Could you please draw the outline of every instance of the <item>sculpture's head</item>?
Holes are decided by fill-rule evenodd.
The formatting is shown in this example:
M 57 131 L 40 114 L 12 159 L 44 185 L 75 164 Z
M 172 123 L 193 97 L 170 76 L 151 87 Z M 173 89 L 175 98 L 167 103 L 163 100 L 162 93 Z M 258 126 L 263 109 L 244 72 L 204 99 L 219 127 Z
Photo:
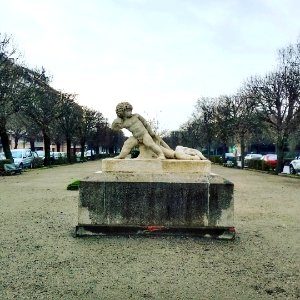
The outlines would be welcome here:
M 124 112 L 127 111 L 132 111 L 133 107 L 132 106 L 129 102 L 122 102 L 118 104 L 117 104 L 116 108 L 116 112 L 117 116 L 121 118 L 124 117 Z

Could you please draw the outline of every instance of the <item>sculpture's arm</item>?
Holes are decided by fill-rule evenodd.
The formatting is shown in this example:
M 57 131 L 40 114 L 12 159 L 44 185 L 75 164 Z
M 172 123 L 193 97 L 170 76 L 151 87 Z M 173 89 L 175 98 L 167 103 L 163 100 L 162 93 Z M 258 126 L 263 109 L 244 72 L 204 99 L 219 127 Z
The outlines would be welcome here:
M 137 114 L 136 115 L 138 118 L 142 123 L 150 135 L 150 136 L 154 138 L 155 136 L 156 138 L 156 136 L 154 132 L 148 123 L 141 115 Z
M 137 114 L 136 114 L 139 119 L 143 124 L 152 138 L 153 138 L 156 143 L 157 140 L 158 144 L 159 144 L 167 149 L 171 149 L 162 139 L 159 135 L 154 133 L 154 132 L 150 126 L 147 122 L 141 115 Z
M 122 123 L 123 123 L 122 119 L 120 118 L 116 118 L 113 122 L 111 128 L 113 129 L 111 130 L 117 131 L 122 129 L 123 127 Z

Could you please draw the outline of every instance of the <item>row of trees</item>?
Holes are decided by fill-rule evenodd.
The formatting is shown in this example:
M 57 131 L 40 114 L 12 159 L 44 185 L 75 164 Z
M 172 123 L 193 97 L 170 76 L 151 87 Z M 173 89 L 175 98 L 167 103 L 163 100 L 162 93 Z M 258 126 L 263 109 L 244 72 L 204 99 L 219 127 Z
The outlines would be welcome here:
M 109 128 L 109 124 L 102 114 L 102 113 L 84 106 L 79 105 L 76 101 L 76 94 L 62 92 L 55 89 L 50 85 L 51 77 L 47 76 L 44 69 L 37 69 L 33 70 L 28 68 L 21 62 L 16 50 L 12 43 L 12 38 L 6 35 L 0 34 L 0 134 L 2 146 L 7 159 L 12 159 L 10 148 L 9 134 L 13 133 L 16 146 L 18 143 L 18 139 L 24 137 L 30 142 L 32 150 L 34 150 L 34 141 L 40 137 L 44 140 L 45 160 L 46 165 L 50 163 L 50 150 L 51 142 L 55 142 L 59 151 L 60 146 L 63 141 L 66 141 L 67 147 L 67 157 L 71 162 L 71 144 L 75 152 L 75 145 L 80 145 L 82 158 L 87 145 L 92 149 L 99 153 L 99 146 L 110 148 L 119 148 L 124 140 L 123 132 L 114 132 Z
M 245 144 L 255 141 L 263 141 L 266 143 L 275 143 L 277 154 L 277 166 L 276 171 L 281 173 L 284 152 L 284 148 L 288 142 L 299 141 L 300 133 L 300 40 L 296 44 L 288 46 L 278 51 L 277 67 L 274 70 L 262 76 L 253 76 L 248 78 L 235 95 L 224 95 L 214 98 L 201 98 L 197 100 L 194 113 L 188 122 L 181 127 L 179 131 L 171 132 L 167 138 L 168 142 L 172 145 L 181 144 L 185 144 L 195 148 L 206 148 L 209 155 L 212 146 L 221 145 L 224 147 L 223 154 L 227 151 L 229 145 L 239 143 L 241 146 L 242 168 L 244 166 Z

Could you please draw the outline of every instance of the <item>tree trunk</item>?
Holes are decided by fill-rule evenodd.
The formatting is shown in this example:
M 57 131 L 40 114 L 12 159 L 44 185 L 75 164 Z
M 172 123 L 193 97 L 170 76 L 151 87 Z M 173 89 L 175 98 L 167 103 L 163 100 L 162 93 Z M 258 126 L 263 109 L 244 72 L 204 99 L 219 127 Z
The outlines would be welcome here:
M 73 143 L 73 156 L 76 157 L 76 143 Z
M 58 152 L 60 152 L 61 144 L 62 143 L 58 142 L 56 143 L 57 151 Z
M 85 146 L 85 141 L 81 141 L 80 145 L 81 147 L 81 159 L 83 162 L 84 158 Z
M 277 138 L 277 156 L 276 173 L 277 175 L 283 171 L 283 164 L 284 150 L 285 140 L 287 140 L 283 137 L 279 136 Z
M 99 144 L 97 143 L 95 150 L 95 155 L 99 155 Z
M 209 142 L 207 146 L 208 155 L 207 153 L 208 160 L 210 156 L 211 147 L 211 143 Z
M 222 155 L 223 159 L 223 163 L 226 162 L 225 157 L 225 153 L 227 153 L 227 145 L 225 144 L 223 144 L 222 151 L 223 151 Z
M 71 162 L 71 140 L 68 136 L 66 139 L 67 149 L 67 157 L 70 164 Z
M 240 138 L 241 148 L 241 166 L 242 170 L 244 168 L 244 164 L 245 150 L 245 138 L 244 134 L 241 134 Z
M 0 131 L 1 141 L 4 153 L 5 153 L 6 159 L 11 159 L 12 161 L 12 155 L 10 149 L 10 147 L 9 138 L 5 128 L 0 128 Z
M 45 166 L 49 166 L 51 164 L 50 155 L 50 150 L 51 142 L 50 137 L 44 129 L 43 131 L 44 147 L 45 157 L 44 164 Z
M 31 151 L 35 151 L 35 139 L 31 139 L 29 140 L 30 144 Z
M 16 135 L 14 136 L 14 140 L 15 146 L 14 144 L 14 149 L 17 149 L 18 147 L 18 143 L 19 139 L 18 135 Z

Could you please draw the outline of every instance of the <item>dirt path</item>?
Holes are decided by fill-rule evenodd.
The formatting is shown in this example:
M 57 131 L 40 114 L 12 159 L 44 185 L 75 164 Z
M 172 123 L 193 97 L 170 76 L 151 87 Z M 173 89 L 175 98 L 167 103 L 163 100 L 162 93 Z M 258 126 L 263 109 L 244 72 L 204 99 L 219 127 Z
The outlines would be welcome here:
M 29 171 L 19 176 L 0 177 L 0 216 L 1 220 L 0 253 L 0 299 L 174 299 L 300 299 L 300 180 L 278 176 L 213 166 L 213 171 L 235 182 L 235 212 L 238 237 L 235 242 L 209 240 L 193 238 L 180 238 L 102 237 L 72 238 L 77 216 L 77 191 L 67 191 L 65 186 L 73 180 L 82 178 L 100 169 L 100 161 L 42 170 Z

